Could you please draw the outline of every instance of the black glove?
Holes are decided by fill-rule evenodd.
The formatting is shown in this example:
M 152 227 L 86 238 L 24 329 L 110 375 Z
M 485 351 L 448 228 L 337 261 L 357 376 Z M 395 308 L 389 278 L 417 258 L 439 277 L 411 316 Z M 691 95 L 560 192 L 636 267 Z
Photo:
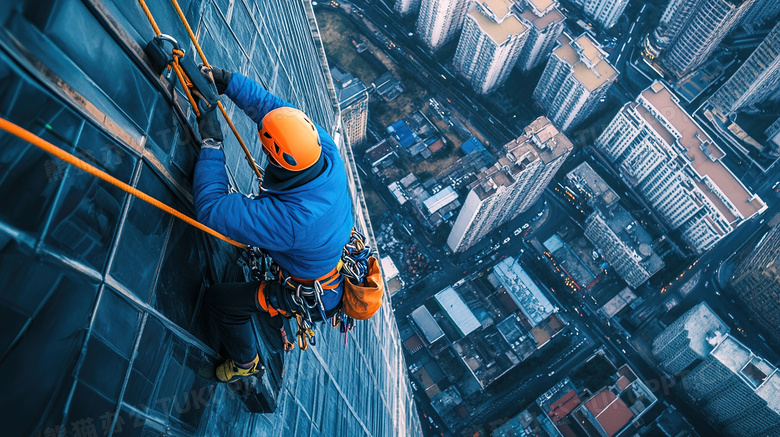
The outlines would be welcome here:
M 200 116 L 197 116 L 198 128 L 202 141 L 208 139 L 212 139 L 221 143 L 224 139 L 220 122 L 218 118 L 217 111 L 209 111 L 207 112 L 202 112 Z
M 201 73 L 206 76 L 215 83 L 217 90 L 218 94 L 222 95 L 226 90 L 231 79 L 233 74 L 230 70 L 226 70 L 218 67 L 209 67 L 201 66 Z

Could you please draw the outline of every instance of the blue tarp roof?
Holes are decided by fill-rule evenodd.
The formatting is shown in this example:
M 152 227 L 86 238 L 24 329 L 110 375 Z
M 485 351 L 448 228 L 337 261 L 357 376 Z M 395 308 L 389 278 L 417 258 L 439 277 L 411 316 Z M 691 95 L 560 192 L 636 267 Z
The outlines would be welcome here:
M 476 137 L 472 137 L 461 145 L 461 149 L 467 154 L 469 154 L 474 151 L 480 150 L 484 150 L 484 147 L 480 141 Z
M 416 139 L 414 134 L 408 126 L 403 120 L 399 120 L 387 128 L 388 133 L 390 133 L 398 142 L 402 147 L 407 148 L 416 142 Z

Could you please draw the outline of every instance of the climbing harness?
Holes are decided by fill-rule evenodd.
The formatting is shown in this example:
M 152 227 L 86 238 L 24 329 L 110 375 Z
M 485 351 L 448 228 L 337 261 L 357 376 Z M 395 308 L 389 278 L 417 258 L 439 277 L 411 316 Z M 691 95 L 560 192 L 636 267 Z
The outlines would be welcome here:
M 324 293 L 334 290 L 343 282 L 345 296 L 351 284 L 363 284 L 371 268 L 372 249 L 366 245 L 364 236 L 359 232 L 352 230 L 349 242 L 342 248 L 342 255 L 336 267 L 330 272 L 315 280 L 302 280 L 287 274 L 276 264 L 272 262 L 269 270 L 272 280 L 278 280 L 281 284 L 284 303 L 291 313 L 285 317 L 295 317 L 298 326 L 297 343 L 301 350 L 306 350 L 309 345 L 316 345 L 316 322 L 328 323 L 334 328 L 339 328 L 344 335 L 344 344 L 346 345 L 349 331 L 354 328 L 355 318 L 349 315 L 343 305 L 344 299 L 333 309 L 326 311 L 322 299 Z M 253 273 L 253 279 L 260 281 L 270 280 L 266 277 L 266 259 L 268 255 L 260 249 L 250 248 L 248 252 L 250 257 L 250 269 Z M 360 315 L 361 320 L 370 318 Z M 381 304 L 381 292 L 378 300 Z

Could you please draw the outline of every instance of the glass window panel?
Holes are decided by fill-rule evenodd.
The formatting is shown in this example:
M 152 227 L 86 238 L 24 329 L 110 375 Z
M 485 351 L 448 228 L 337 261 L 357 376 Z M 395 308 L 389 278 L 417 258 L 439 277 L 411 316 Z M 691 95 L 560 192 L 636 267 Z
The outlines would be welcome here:
M 197 428 L 206 410 L 215 388 L 213 376 L 214 366 L 214 360 L 210 359 L 200 350 L 191 347 L 176 395 L 171 415 L 180 421 L 186 428 L 193 431 Z
M 108 343 L 112 345 L 124 358 L 129 359 L 133 346 L 139 320 L 139 312 L 117 294 L 113 289 L 105 288 L 101 295 L 95 321 L 93 327 L 95 333 Z
M 170 413 L 178 384 L 182 371 L 185 352 L 185 348 L 178 339 L 174 338 L 174 340 L 167 360 L 165 372 L 157 385 L 158 389 L 152 408 L 157 411 L 165 415 Z
M 0 206 L 0 219 L 23 231 L 35 232 L 40 230 L 48 213 L 68 165 L 22 140 L 3 131 L 0 135 Z M 36 86 L 14 76 L 6 78 L 12 85 L 7 93 L 0 94 L 0 115 L 67 151 L 72 151 L 74 141 L 81 124 L 80 119 Z
M 157 145 L 162 153 L 161 158 L 166 157 L 170 153 L 172 145 L 175 139 L 175 135 L 176 129 L 180 122 L 169 102 L 167 98 L 160 96 L 157 100 L 154 112 L 151 118 L 151 123 L 147 132 L 148 136 L 148 140 Z
M 104 435 L 103 432 L 108 429 L 107 419 L 111 417 L 116 409 L 116 403 L 107 399 L 91 388 L 82 383 L 77 383 L 70 406 L 66 423 L 67 435 Z M 104 420 L 106 423 L 106 428 L 102 428 Z
M 159 311 L 176 324 L 186 329 L 190 327 L 203 278 L 200 252 L 196 243 L 199 238 L 198 231 L 189 225 L 177 220 L 174 224 L 165 253 L 163 257 L 162 265 L 154 296 L 154 305 Z
M 0 373 L 3 377 L 2 397 L 14 400 L 14 409 L 0 408 L 0 423 L 14 423 L 20 429 L 33 429 L 39 422 L 51 400 L 58 397 L 61 391 L 69 391 L 71 386 L 62 383 L 69 380 L 82 349 L 85 334 L 97 295 L 97 285 L 56 266 L 49 265 L 44 261 L 38 264 L 43 271 L 60 270 L 60 275 L 54 279 L 55 289 L 26 330 L 20 342 L 0 360 Z M 56 357 L 56 359 L 40 359 L 43 350 L 47 357 Z M 30 291 L 24 287 L 15 291 L 21 294 Z M 27 433 L 15 434 L 10 435 L 26 435 Z M 30 284 L 35 284 L 31 278 Z M 31 271 L 32 276 L 37 272 Z
M 18 311 L 3 304 L 0 304 L 0 354 L 5 355 L 12 343 L 17 337 L 19 333 L 25 325 L 29 317 L 23 314 Z
M 133 198 L 132 203 L 126 218 L 111 270 L 111 276 L 127 287 L 142 300 L 147 301 L 150 295 L 162 250 L 171 220 L 171 215 L 139 199 Z M 181 206 L 175 200 L 169 189 L 148 165 L 144 165 L 136 187 L 140 190 L 171 206 L 181 210 Z
M 56 5 L 51 14 L 45 30 L 46 35 L 112 100 L 139 126 L 146 126 L 157 93 L 143 76 L 123 50 L 80 0 L 60 0 Z M 105 74 L 108 70 L 112 74 Z
M 85 359 L 78 375 L 79 380 L 90 385 L 93 388 L 97 390 L 110 400 L 115 402 L 118 398 L 124 378 L 128 360 L 120 355 L 116 350 L 106 344 L 96 336 L 92 336 L 89 340 Z
M 122 206 L 125 195 L 123 191 L 95 177 L 77 169 L 72 169 L 65 178 L 63 191 L 58 200 L 57 209 L 45 239 L 46 243 L 75 259 L 101 271 L 105 263 L 107 253 L 117 227 Z M 78 143 L 77 155 L 103 169 L 115 177 L 127 183 L 130 179 L 136 159 L 114 144 L 103 134 L 87 123 Z
M 124 394 L 123 401 L 141 410 L 146 411 L 153 392 L 157 377 L 162 368 L 164 353 L 169 344 L 168 333 L 154 317 L 148 316 L 146 322 L 136 355 L 134 359 L 128 384 Z

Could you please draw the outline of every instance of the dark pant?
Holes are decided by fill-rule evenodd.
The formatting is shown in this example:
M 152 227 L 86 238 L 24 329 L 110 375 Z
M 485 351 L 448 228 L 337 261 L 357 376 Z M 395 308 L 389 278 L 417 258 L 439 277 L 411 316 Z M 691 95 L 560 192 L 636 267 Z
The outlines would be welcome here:
M 207 289 L 205 293 L 205 304 L 209 311 L 214 326 L 227 352 L 228 357 L 237 363 L 247 363 L 252 361 L 257 354 L 257 345 L 251 322 L 252 316 L 263 310 L 258 304 L 258 292 L 262 282 L 238 282 L 217 284 Z

